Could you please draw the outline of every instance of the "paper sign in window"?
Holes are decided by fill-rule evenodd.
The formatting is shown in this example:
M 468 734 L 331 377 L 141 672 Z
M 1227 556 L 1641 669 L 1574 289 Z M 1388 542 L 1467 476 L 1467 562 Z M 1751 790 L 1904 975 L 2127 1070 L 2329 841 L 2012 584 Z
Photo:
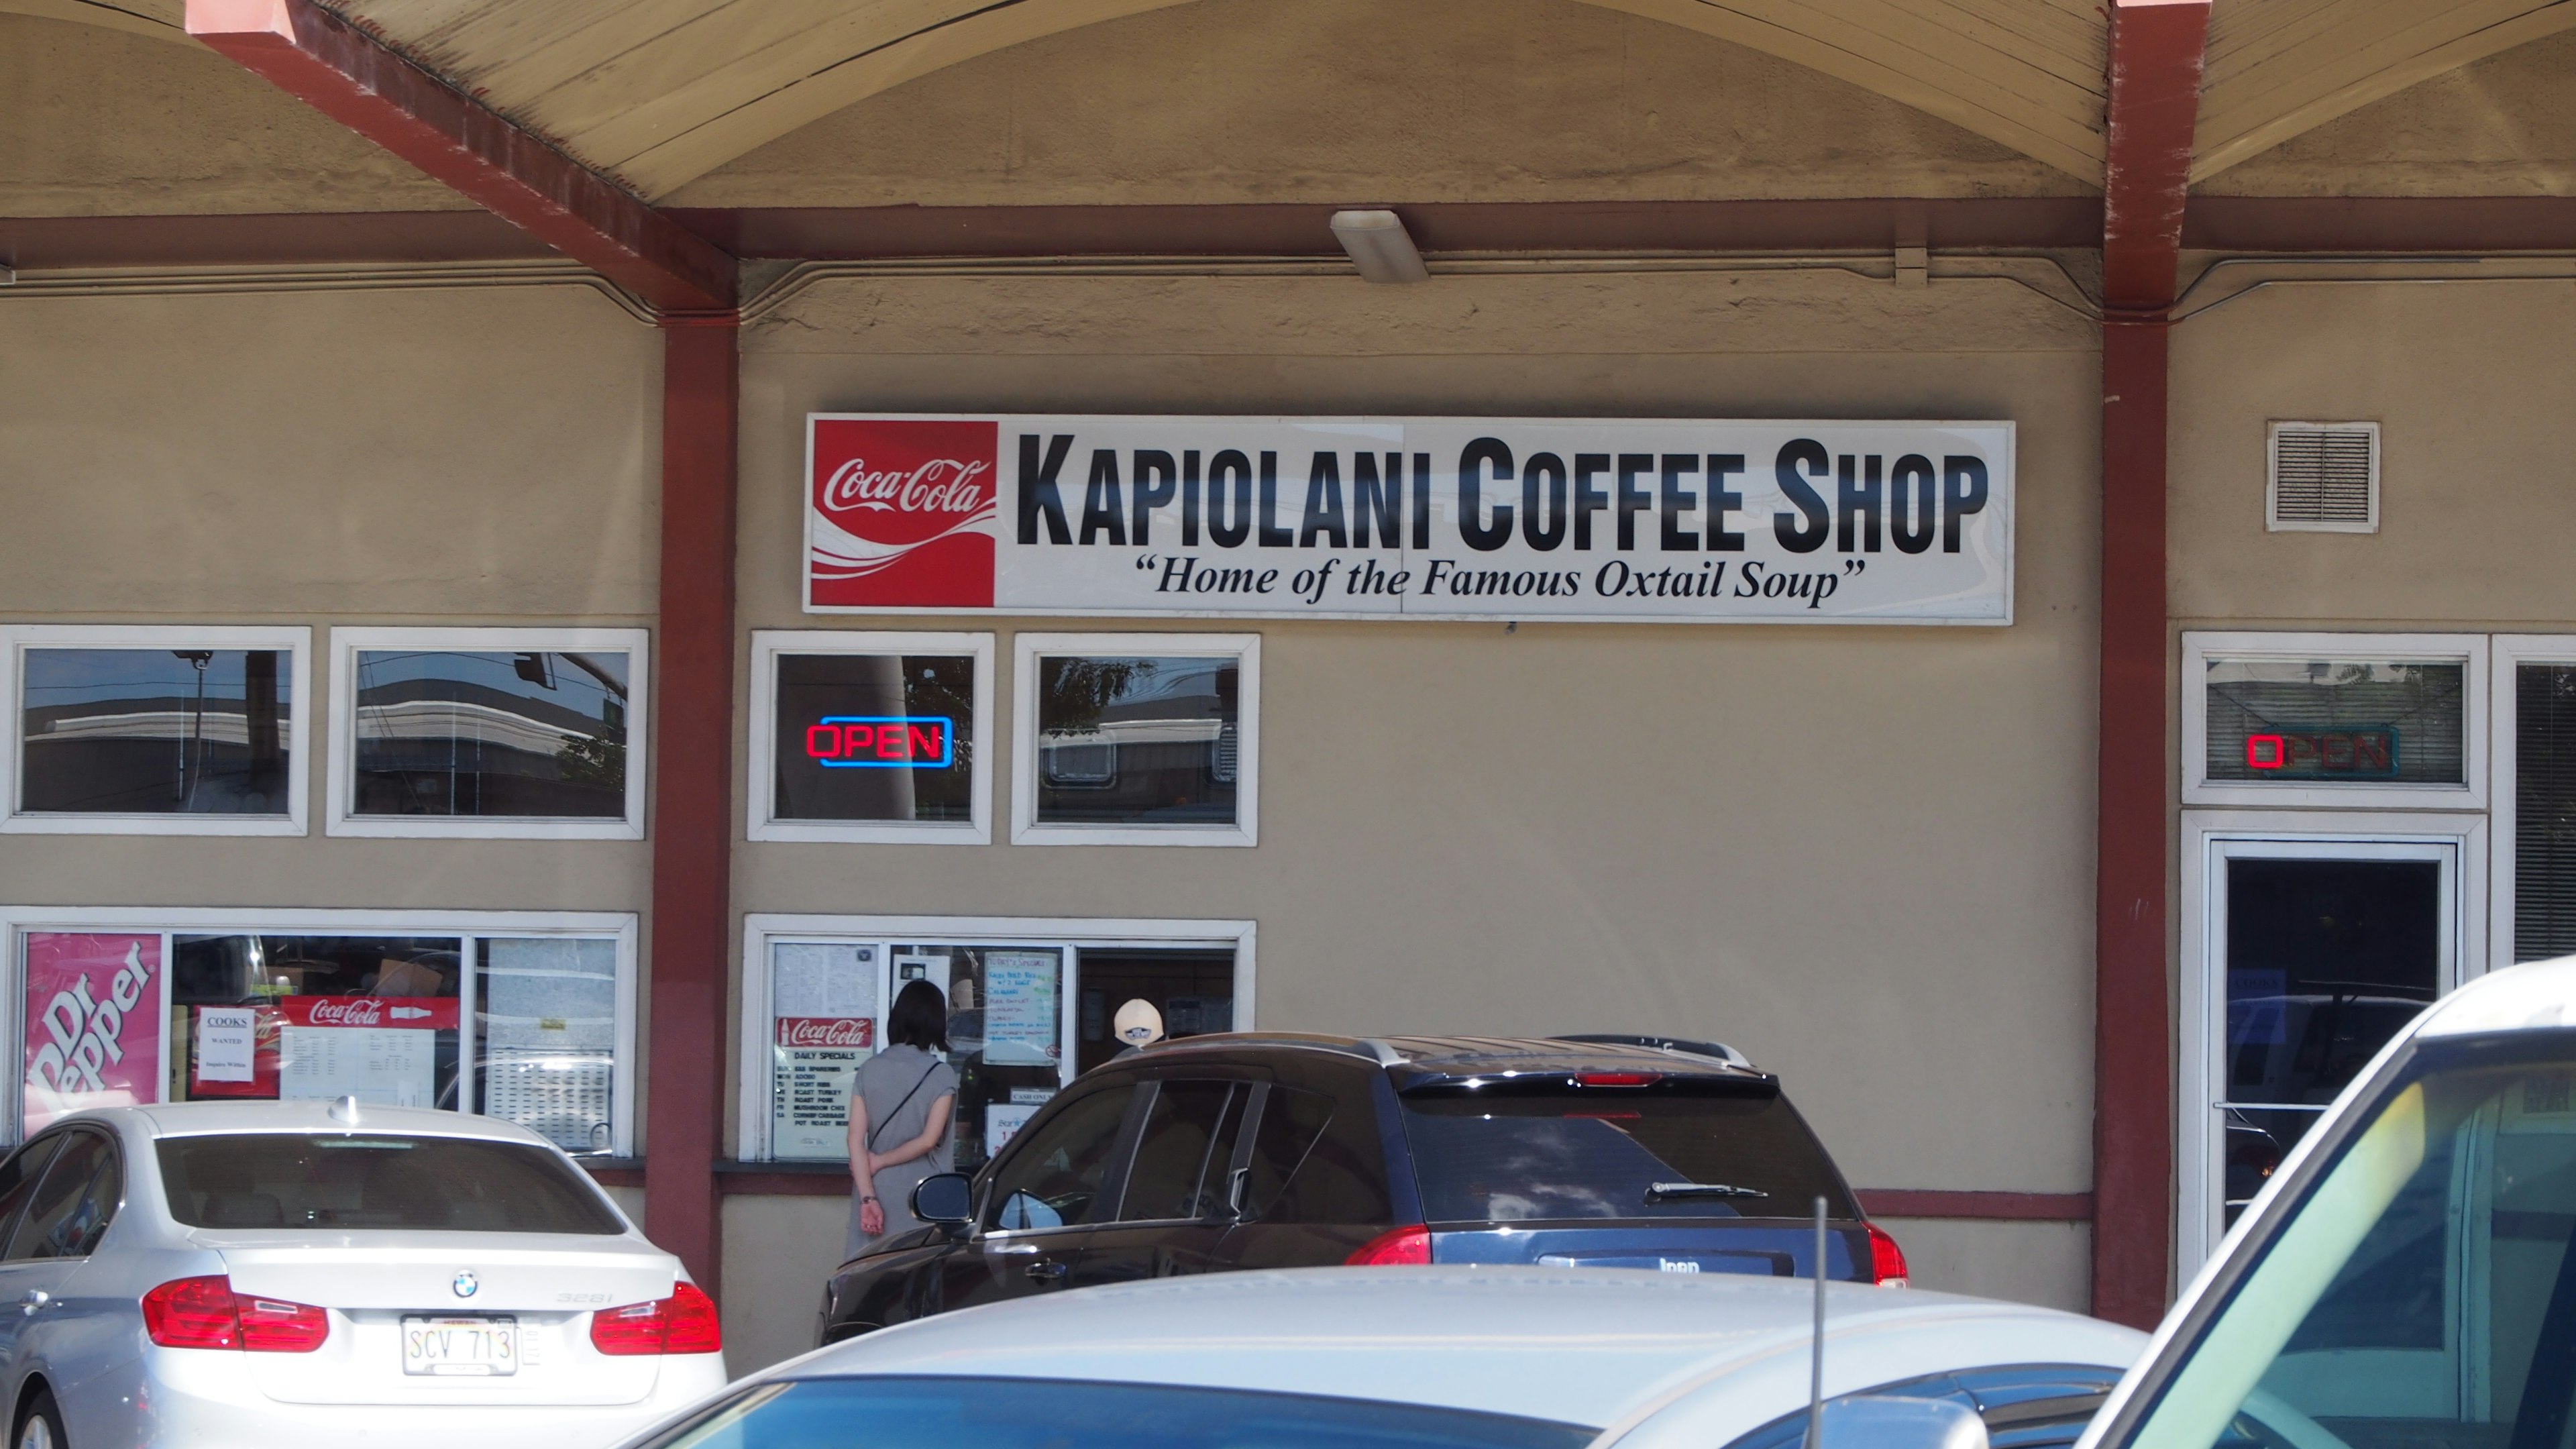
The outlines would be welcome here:
M 255 1008 L 208 1008 L 196 1011 L 195 1075 L 200 1082 L 248 1083 L 254 1080 L 258 1013 Z

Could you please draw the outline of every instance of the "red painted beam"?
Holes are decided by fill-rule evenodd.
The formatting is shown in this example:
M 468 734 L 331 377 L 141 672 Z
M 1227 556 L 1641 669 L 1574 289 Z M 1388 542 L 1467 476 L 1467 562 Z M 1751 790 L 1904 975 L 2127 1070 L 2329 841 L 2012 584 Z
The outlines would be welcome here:
M 2172 1024 L 2168 1010 L 2168 774 L 2167 461 L 2167 311 L 2173 303 L 2209 14 L 2209 0 L 2116 0 L 2111 16 L 2104 212 L 2103 489 L 2097 781 L 2096 1102 L 2092 1312 L 2143 1328 L 2159 1321 L 2167 1303 L 2174 1203 Z
M 309 0 L 186 0 L 188 33 L 553 247 L 599 272 L 664 312 L 719 312 L 735 304 L 734 260 L 611 182 Z
M 717 1292 L 721 1242 L 715 1160 L 720 1154 L 731 917 L 730 868 L 734 664 L 733 593 L 738 424 L 738 329 L 730 318 L 674 322 L 665 325 L 659 611 L 653 733 L 653 849 L 644 1225 L 654 1242 L 683 1258 L 697 1284 Z
M 2173 297 L 2209 16 L 2209 0 L 2116 0 L 2111 17 L 2106 134 L 2104 253 L 2106 305 L 2114 312 L 2161 312 Z

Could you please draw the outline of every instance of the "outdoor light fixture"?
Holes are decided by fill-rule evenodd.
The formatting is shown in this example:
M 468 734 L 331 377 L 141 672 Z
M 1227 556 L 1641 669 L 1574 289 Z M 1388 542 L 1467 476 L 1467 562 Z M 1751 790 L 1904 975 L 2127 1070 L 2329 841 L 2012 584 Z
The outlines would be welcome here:
M 1374 283 L 1420 282 L 1429 278 L 1427 267 L 1399 217 L 1389 210 L 1346 210 L 1334 212 L 1329 225 L 1365 280 Z

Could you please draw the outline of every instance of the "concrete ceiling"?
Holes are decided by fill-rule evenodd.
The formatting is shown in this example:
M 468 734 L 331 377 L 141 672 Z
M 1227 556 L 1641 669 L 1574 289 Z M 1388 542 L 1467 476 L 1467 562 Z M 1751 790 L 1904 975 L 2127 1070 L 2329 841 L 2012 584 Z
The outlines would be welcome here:
M 324 0 L 419 62 L 652 200 L 794 129 L 882 90 L 1012 44 L 1188 0 Z M 2106 21 L 2099 0 L 1584 0 L 1767 52 L 1906 103 L 2097 185 L 2101 178 Z M 2445 71 L 2576 25 L 2576 0 L 2215 0 L 2192 176 L 2197 181 L 2329 120 Z M 0 9 L 188 41 L 179 27 L 185 0 L 0 0 Z

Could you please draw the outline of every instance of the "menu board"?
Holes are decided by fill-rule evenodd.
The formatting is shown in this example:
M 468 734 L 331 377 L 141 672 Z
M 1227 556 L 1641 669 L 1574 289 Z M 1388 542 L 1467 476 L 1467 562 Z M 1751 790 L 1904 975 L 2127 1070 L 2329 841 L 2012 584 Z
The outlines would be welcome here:
M 872 1051 L 880 983 L 877 947 L 862 945 L 784 942 L 773 945 L 770 966 L 772 1019 L 771 1150 L 780 1159 L 846 1160 L 850 1099 L 858 1067 Z
M 284 1099 L 334 1099 L 352 1095 L 362 1102 L 409 1107 L 438 1107 L 437 1050 L 439 1032 L 457 1029 L 460 1005 L 454 998 L 290 997 L 281 1000 L 277 1067 L 278 1095 Z
M 1061 1055 L 1057 1016 L 1059 957 L 1054 953 L 994 951 L 985 954 L 984 1056 L 987 1063 L 1040 1065 L 1054 1063 Z

